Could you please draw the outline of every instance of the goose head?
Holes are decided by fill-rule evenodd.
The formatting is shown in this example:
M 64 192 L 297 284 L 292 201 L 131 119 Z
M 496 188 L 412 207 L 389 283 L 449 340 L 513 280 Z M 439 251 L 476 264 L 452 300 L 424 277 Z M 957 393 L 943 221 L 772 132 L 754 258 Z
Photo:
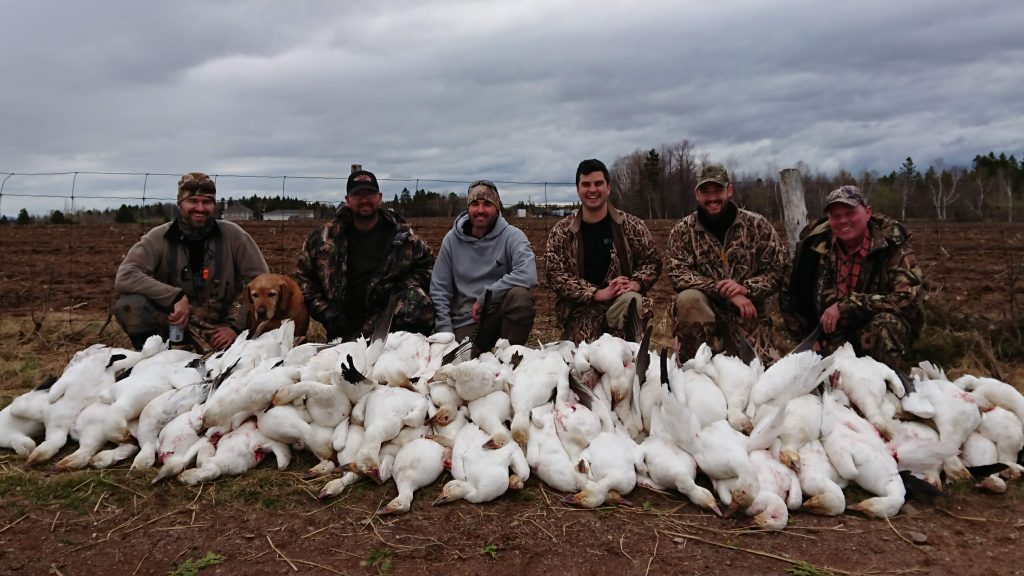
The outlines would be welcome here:
M 433 503 L 434 506 L 466 498 L 475 491 L 474 487 L 466 481 L 458 480 L 452 480 L 445 484 L 439 497 Z

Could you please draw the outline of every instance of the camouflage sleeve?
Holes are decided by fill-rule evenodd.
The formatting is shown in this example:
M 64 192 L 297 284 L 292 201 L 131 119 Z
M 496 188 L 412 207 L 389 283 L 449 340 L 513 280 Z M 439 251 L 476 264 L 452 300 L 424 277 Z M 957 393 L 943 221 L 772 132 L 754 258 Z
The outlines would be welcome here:
M 632 252 L 633 269 L 630 279 L 638 282 L 641 287 L 641 292 L 646 294 L 653 286 L 660 276 L 662 268 L 662 261 L 651 233 L 645 224 L 639 218 L 629 217 L 624 225 L 624 232 Z
M 887 312 L 906 316 L 912 307 L 918 304 L 923 295 L 921 291 L 923 280 L 923 274 L 917 262 L 915 254 L 908 240 L 905 240 L 895 251 L 887 263 L 888 283 L 887 292 L 879 294 L 853 293 L 839 302 L 840 314 L 845 315 L 861 316 L 876 313 Z
M 758 218 L 754 227 L 755 233 L 753 240 L 754 244 L 749 248 L 757 264 L 757 274 L 741 281 L 748 291 L 747 297 L 756 304 L 761 302 L 778 292 L 788 260 L 787 249 L 780 239 L 775 229 L 767 219 Z
M 694 229 L 685 218 L 673 227 L 670 233 L 667 254 L 667 272 L 671 281 L 673 289 L 677 293 L 687 289 L 697 289 L 712 298 L 718 298 L 718 292 L 715 286 L 716 280 L 698 273 L 695 255 L 692 249 Z
M 339 313 L 330 302 L 326 296 L 317 262 L 317 252 L 322 243 L 322 235 L 326 233 L 325 228 L 319 228 L 311 233 L 304 242 L 298 258 L 295 274 L 296 280 L 302 292 L 305 303 L 311 318 L 326 325 L 337 317 Z
M 404 282 L 407 287 L 418 286 L 429 294 L 430 280 L 435 258 L 431 248 L 414 233 L 410 233 L 407 244 L 408 249 L 406 253 L 408 257 Z
M 555 224 L 549 233 L 544 256 L 545 266 L 545 274 L 548 286 L 557 296 L 581 304 L 591 303 L 597 288 L 576 274 L 576 249 L 573 245 L 569 224 L 572 217 L 568 217 Z

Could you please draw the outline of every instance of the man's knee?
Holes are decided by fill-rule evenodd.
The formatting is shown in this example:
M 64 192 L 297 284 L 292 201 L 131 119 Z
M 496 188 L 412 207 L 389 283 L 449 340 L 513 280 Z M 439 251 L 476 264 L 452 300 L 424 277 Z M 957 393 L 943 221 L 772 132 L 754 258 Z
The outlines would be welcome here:
M 716 316 L 706 295 L 701 291 L 694 289 L 687 289 L 677 294 L 675 302 L 676 304 L 676 323 L 688 323 L 692 322 L 705 323 L 715 322 Z
M 613 300 L 611 305 L 606 313 L 606 322 L 609 328 L 621 330 L 624 326 L 626 316 L 628 312 L 631 302 L 635 301 L 637 312 L 642 315 L 643 313 L 643 295 L 637 292 L 631 291 L 627 291 Z
M 897 314 L 881 313 L 874 316 L 861 333 L 859 340 L 861 351 L 891 366 L 898 363 L 911 345 L 911 331 L 909 323 Z
M 533 295 L 528 289 L 521 287 L 513 287 L 506 292 L 502 299 L 501 306 L 501 314 L 504 319 L 508 321 L 521 323 L 532 322 L 536 315 L 535 301 Z
M 158 311 L 155 305 L 151 300 L 140 294 L 125 294 L 118 298 L 113 307 L 113 312 L 116 320 L 126 333 L 133 334 L 158 331 L 161 325 L 160 317 L 162 313 Z

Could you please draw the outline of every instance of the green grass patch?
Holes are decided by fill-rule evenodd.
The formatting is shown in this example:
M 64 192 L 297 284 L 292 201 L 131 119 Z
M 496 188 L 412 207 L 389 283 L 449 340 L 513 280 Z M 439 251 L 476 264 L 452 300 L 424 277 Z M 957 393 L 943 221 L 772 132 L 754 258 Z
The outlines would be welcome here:
M 171 576 L 197 576 L 200 571 L 206 568 L 220 564 L 225 560 L 224 556 L 212 552 L 208 552 L 203 558 L 188 559 L 177 565 L 174 571 L 167 573 Z

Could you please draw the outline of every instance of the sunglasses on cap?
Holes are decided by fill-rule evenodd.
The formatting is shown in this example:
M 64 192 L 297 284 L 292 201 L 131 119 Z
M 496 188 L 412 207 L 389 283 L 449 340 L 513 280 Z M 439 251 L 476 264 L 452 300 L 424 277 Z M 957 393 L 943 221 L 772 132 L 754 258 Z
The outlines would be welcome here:
M 472 190 L 474 187 L 482 185 L 487 187 L 496 192 L 497 192 L 496 186 L 492 181 L 488 180 L 477 180 L 469 185 L 468 190 Z

